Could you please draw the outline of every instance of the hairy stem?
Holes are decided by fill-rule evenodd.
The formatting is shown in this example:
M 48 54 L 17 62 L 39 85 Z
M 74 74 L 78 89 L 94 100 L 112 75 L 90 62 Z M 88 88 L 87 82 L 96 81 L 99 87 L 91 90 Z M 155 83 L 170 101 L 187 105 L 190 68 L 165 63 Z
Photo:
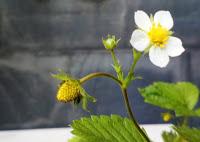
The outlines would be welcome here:
M 130 118 L 133 122 L 136 127 L 140 133 L 146 140 L 148 142 L 150 142 L 149 138 L 147 136 L 143 130 L 142 130 L 134 117 L 131 107 L 130 103 L 129 102 L 128 96 L 127 89 L 125 89 L 121 87 L 121 88 L 123 95 L 126 107 L 128 114 Z
M 123 80 L 123 74 L 120 63 L 119 62 L 115 54 L 114 50 L 112 50 L 110 51 L 114 65 L 115 70 L 117 74 L 118 79 L 121 81 Z
M 135 50 L 133 50 L 133 57 L 134 59 L 132 64 L 129 70 L 128 74 L 123 82 L 123 88 L 127 88 L 131 81 L 132 81 L 134 76 L 134 72 L 136 65 L 140 58 L 142 54 L 142 53 Z

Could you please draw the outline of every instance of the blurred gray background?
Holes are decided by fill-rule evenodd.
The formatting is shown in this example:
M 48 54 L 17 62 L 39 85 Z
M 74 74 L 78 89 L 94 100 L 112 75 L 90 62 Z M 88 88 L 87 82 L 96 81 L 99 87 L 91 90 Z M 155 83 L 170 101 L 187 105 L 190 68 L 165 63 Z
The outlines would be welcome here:
M 200 87 L 200 46 L 200 0 L 96 0 L 1 0 L 0 3 L 0 129 L 18 129 L 31 128 L 60 127 L 67 126 L 71 121 L 90 114 L 83 111 L 79 108 L 75 108 L 70 104 L 66 104 L 58 103 L 55 98 L 57 86 L 59 82 L 50 77 L 50 73 L 56 71 L 56 68 L 60 68 L 75 76 L 80 77 L 92 72 L 99 71 L 103 71 L 113 73 L 111 57 L 104 49 L 100 39 L 108 34 L 113 34 L 121 38 L 118 55 L 126 73 L 132 61 L 131 48 L 129 41 L 131 34 L 135 27 L 134 18 L 134 12 L 139 9 L 151 13 L 161 9 L 168 10 L 172 13 L 175 23 L 174 29 L 175 35 L 182 39 L 186 52 L 181 56 L 177 58 L 173 58 L 169 64 L 165 69 L 161 69 L 155 66 L 149 61 L 148 57 L 142 59 L 139 63 L 136 69 L 136 73 L 143 76 L 145 80 L 134 82 L 128 89 L 131 101 L 137 120 L 141 123 L 163 123 L 159 113 L 166 111 L 143 102 L 143 98 L 137 93 L 137 87 L 146 86 L 154 81 L 161 80 L 172 82 L 181 81 L 190 81 L 196 84 Z M 90 104 L 91 114 L 119 114 L 126 117 L 126 112 L 123 103 L 119 88 L 116 84 L 109 80 L 100 78 L 91 81 L 84 85 L 88 93 L 96 97 L 98 101 L 96 105 Z M 200 125 L 200 120 L 196 119 L 191 119 L 191 125 Z

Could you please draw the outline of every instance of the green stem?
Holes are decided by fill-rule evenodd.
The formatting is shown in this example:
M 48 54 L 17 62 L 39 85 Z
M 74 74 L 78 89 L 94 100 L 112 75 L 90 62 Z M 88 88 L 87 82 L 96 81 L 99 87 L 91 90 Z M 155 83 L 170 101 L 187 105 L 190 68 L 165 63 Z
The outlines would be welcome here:
M 131 109 L 131 106 L 129 102 L 128 96 L 127 89 L 125 89 L 121 87 L 121 88 L 123 95 L 126 107 L 126 108 L 128 112 L 128 114 L 130 118 L 133 122 L 136 127 L 140 133 L 146 140 L 148 142 L 150 142 L 149 138 L 147 136 L 144 132 L 140 127 L 136 120 L 135 119 L 133 113 Z
M 121 69 L 121 65 L 120 65 L 118 60 L 115 54 L 114 50 L 109 51 L 111 52 L 111 54 L 114 65 L 115 70 L 117 74 L 119 80 L 122 81 L 123 79 L 123 73 Z
M 79 80 L 81 81 L 79 82 L 84 83 L 89 80 L 97 77 L 107 77 L 112 79 L 116 82 L 121 86 L 122 84 L 122 82 L 112 75 L 107 73 L 101 72 L 95 72 L 97 73 L 92 73 L 88 75 L 87 75 Z
M 134 72 L 136 65 L 140 58 L 142 54 L 141 52 L 136 52 L 138 51 L 133 50 L 133 57 L 134 59 L 132 64 L 129 70 L 128 74 L 125 79 L 123 84 L 123 88 L 127 88 L 131 81 L 134 76 Z
M 142 53 L 135 50 L 133 50 L 134 60 L 129 71 L 130 74 L 133 74 L 134 72 L 135 67 L 140 58 L 142 54 Z
M 118 60 L 114 52 L 114 50 L 109 51 L 111 52 L 111 54 L 113 61 L 115 65 L 119 65 Z
M 136 65 L 138 60 L 134 60 L 134 61 L 131 66 L 129 71 L 128 76 L 129 76 L 133 75 L 134 71 Z
M 122 85 L 123 85 L 122 82 L 112 75 L 107 73 L 102 72 L 98 72 L 96 73 L 92 73 L 80 79 L 80 83 L 82 83 L 82 84 L 89 80 L 90 80 L 97 77 L 107 77 L 112 79 L 116 82 L 118 83 L 121 88 L 123 94 L 124 100 L 126 106 L 127 112 L 130 118 L 133 122 L 136 127 L 140 133 L 146 140 L 148 142 L 150 142 L 149 138 L 147 136 L 144 132 L 140 127 L 136 121 L 134 117 L 133 113 L 131 109 L 131 106 L 129 102 L 127 91 L 127 89 L 123 88 Z

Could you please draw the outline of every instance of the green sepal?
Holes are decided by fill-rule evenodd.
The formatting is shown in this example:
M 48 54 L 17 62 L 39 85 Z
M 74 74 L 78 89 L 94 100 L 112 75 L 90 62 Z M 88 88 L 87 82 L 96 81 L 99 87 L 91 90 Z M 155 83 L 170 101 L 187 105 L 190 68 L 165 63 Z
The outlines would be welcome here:
M 102 42 L 104 46 L 107 50 L 112 50 L 117 47 L 118 43 L 120 40 L 121 39 L 116 39 L 116 37 L 114 35 L 110 36 L 112 35 L 108 35 L 106 39 L 102 38 Z
M 150 14 L 150 20 L 153 24 L 154 21 L 154 17 L 153 14 Z
M 63 70 L 59 69 L 57 74 L 55 74 L 51 73 L 51 76 L 56 79 L 64 81 L 71 80 L 75 80 L 73 77 L 68 74 L 66 74 Z
M 85 89 L 81 87 L 80 90 L 80 92 L 82 96 L 81 100 L 82 102 L 82 106 L 83 110 L 88 111 L 89 113 L 88 106 L 88 101 L 95 103 L 96 101 L 96 99 L 88 94 L 85 90 Z
M 134 76 L 130 79 L 133 80 L 142 80 L 144 78 L 141 76 Z

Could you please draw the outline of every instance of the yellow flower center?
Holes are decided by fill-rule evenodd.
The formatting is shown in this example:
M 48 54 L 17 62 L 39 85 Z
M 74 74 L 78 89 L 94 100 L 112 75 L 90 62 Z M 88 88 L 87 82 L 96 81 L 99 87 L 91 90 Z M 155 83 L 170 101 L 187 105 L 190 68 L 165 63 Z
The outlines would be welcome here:
M 152 27 L 148 33 L 148 35 L 152 44 L 153 44 L 157 47 L 164 48 L 166 43 L 167 43 L 168 40 L 171 33 L 172 32 L 163 27 L 159 24 L 158 25 L 154 24 L 153 25 Z
M 63 102 L 68 102 L 73 101 L 78 97 L 80 96 L 80 92 L 79 85 L 78 86 L 77 82 L 71 81 L 66 81 L 62 83 L 59 87 L 57 94 L 57 100 Z

